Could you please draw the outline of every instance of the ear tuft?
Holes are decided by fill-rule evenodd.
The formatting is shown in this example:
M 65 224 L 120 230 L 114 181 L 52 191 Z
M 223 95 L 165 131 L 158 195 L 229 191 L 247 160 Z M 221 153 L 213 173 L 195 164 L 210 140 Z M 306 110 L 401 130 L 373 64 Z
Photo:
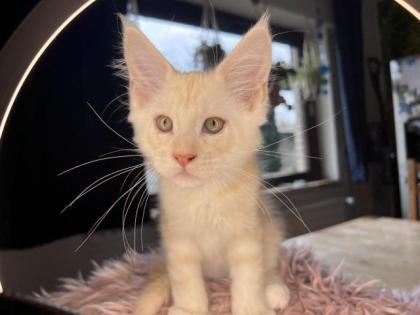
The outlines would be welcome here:
M 141 104 L 150 100 L 163 86 L 167 78 L 169 73 L 173 68 L 156 48 L 138 28 L 135 24 L 124 17 L 120 15 L 121 22 L 123 27 L 123 45 L 124 57 L 127 67 L 130 84 L 130 93 L 136 96 L 137 103 Z
M 120 13 L 117 13 L 117 15 L 120 21 L 122 26 L 123 32 L 124 34 L 124 32 L 127 28 L 132 27 L 136 29 L 137 29 L 137 26 L 124 15 Z
M 259 26 L 260 27 L 266 28 L 268 31 L 269 33 L 270 25 L 269 27 L 270 14 L 268 10 L 266 10 L 262 15 L 256 24 L 255 27 Z
M 266 12 L 255 25 L 247 32 L 239 43 L 235 48 L 218 67 L 216 71 L 222 76 L 230 93 L 239 100 L 251 107 L 257 101 L 263 102 L 267 91 L 267 85 L 271 68 L 272 49 L 271 44 L 271 35 L 269 29 L 269 16 Z

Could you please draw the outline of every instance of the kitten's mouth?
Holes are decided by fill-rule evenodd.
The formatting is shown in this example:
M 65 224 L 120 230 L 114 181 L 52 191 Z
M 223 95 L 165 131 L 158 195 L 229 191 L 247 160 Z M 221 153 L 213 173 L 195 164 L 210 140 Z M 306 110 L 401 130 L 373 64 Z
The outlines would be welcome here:
M 181 179 L 193 179 L 195 180 L 200 179 L 198 177 L 190 173 L 185 169 L 182 170 L 182 171 L 175 175 L 176 178 Z

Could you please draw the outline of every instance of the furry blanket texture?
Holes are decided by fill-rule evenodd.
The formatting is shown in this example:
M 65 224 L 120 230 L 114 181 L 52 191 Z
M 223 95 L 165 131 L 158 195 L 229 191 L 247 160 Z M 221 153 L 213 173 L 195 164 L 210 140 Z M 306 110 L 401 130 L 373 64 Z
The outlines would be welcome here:
M 380 287 L 376 281 L 361 283 L 344 278 L 340 272 L 340 267 L 330 270 L 317 261 L 309 249 L 287 248 L 283 253 L 282 266 L 280 272 L 284 273 L 287 282 L 292 291 L 292 299 L 287 308 L 277 314 L 294 315 L 301 314 L 318 315 L 395 315 L 399 314 L 412 315 L 420 314 L 420 287 L 410 292 L 404 292 L 396 290 L 387 290 Z M 43 291 L 36 297 L 42 301 L 58 305 L 84 315 L 132 315 L 141 289 L 144 285 L 149 267 L 155 258 L 152 254 L 145 255 L 135 254 L 127 254 L 119 260 L 108 261 L 101 266 L 95 264 L 95 269 L 89 277 L 85 279 L 81 276 L 76 279 L 62 279 L 60 291 L 50 293 Z M 207 281 L 211 315 L 230 315 L 230 310 L 229 280 Z M 168 305 L 163 305 L 158 315 L 167 315 Z

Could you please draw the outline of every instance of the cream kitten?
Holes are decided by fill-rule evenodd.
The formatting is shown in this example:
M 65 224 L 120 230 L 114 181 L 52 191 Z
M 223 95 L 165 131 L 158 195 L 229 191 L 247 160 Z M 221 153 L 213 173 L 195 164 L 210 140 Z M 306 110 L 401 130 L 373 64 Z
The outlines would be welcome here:
M 231 54 L 213 71 L 206 73 L 181 73 L 176 71 L 142 33 L 130 22 L 124 20 L 124 55 L 129 77 L 130 109 L 129 119 L 135 131 L 134 139 L 145 158 L 159 174 L 161 218 L 160 227 L 162 239 L 162 263 L 156 265 L 150 274 L 149 283 L 143 291 L 136 311 L 136 315 L 154 315 L 163 303 L 172 299 L 169 315 L 203 315 L 209 313 L 209 309 L 204 278 L 231 277 L 232 311 L 233 315 L 264 315 L 275 314 L 274 310 L 284 308 L 289 300 L 289 291 L 279 275 L 279 245 L 282 238 L 279 221 L 270 213 L 270 208 L 263 197 L 259 180 L 260 174 L 257 164 L 256 151 L 261 142 L 260 127 L 266 120 L 267 102 L 267 85 L 271 64 L 271 39 L 266 14 L 243 38 Z

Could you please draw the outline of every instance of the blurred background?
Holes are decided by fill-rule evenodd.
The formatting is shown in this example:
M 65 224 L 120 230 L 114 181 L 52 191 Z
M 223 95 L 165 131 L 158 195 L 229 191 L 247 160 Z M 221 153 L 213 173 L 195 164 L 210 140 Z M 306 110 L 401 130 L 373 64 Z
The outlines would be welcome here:
M 140 251 L 157 244 L 156 223 L 159 214 L 157 200 L 158 186 L 151 180 L 136 194 L 129 194 L 112 208 L 92 236 L 78 251 L 74 252 L 97 221 L 143 172 L 121 172 L 141 162 L 142 158 L 122 149 L 132 149 L 131 145 L 111 131 L 104 123 L 129 140 L 133 133 L 126 120 L 127 100 L 126 82 L 115 74 L 112 63 L 121 56 L 121 26 L 116 14 L 122 13 L 135 22 L 178 71 L 210 70 L 235 47 L 241 37 L 266 9 L 270 10 L 273 39 L 273 66 L 269 82 L 270 106 L 267 123 L 261 127 L 265 151 L 259 155 L 267 191 L 277 195 L 276 208 L 285 218 L 289 238 L 308 232 L 290 209 L 289 199 L 296 206 L 310 230 L 316 231 L 362 216 L 381 216 L 414 220 L 419 217 L 416 174 L 419 169 L 415 161 L 420 161 L 420 25 L 417 17 L 392 0 L 300 0 L 237 0 L 233 1 L 181 0 L 100 0 L 93 2 L 59 33 L 37 62 L 17 95 L 0 140 L 0 279 L 5 287 L 12 291 L 30 292 L 41 287 L 54 288 L 59 276 L 75 276 L 78 270 L 85 272 L 93 268 L 88 261 L 117 257 L 124 251 L 122 229 L 124 220 L 130 247 L 134 247 L 135 223 L 137 228 L 136 250 Z M 16 52 L 7 50 L 20 24 L 38 18 L 40 28 L 33 27 L 23 42 L 34 43 L 43 35 L 43 27 L 58 11 L 48 10 L 48 1 L 27 0 L 23 1 L 4 1 L 0 15 L 2 23 L 0 35 L 2 65 Z M 60 212 L 86 187 L 93 188 L 63 213 Z M 95 159 L 101 159 L 59 176 L 58 174 L 75 166 Z M 144 214 L 143 249 L 140 245 L 140 221 Z M 16 60 L 16 68 L 28 66 Z M 409 1 L 414 9 L 419 1 Z

